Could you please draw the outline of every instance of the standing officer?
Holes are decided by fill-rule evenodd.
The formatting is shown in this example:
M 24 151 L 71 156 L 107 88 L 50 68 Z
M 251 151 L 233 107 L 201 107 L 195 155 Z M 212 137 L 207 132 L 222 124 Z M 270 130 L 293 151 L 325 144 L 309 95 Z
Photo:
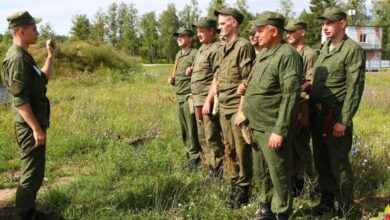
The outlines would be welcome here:
M 314 179 L 315 175 L 310 144 L 309 112 L 308 95 L 312 80 L 313 74 L 313 67 L 318 55 L 316 51 L 305 45 L 305 37 L 307 25 L 305 21 L 299 20 L 289 22 L 289 23 L 285 29 L 287 33 L 287 41 L 296 49 L 303 59 L 303 71 L 301 75 L 301 89 L 300 110 L 297 121 L 297 126 L 293 144 L 294 146 L 293 156 L 294 170 L 294 175 L 292 180 L 293 190 L 293 195 L 296 197 L 300 196 L 304 187 L 304 176 Z
M 208 167 L 210 174 L 219 181 L 223 179 L 223 163 L 224 147 L 222 139 L 222 133 L 219 121 L 218 115 L 214 115 L 210 113 L 211 106 L 205 103 L 206 98 L 210 89 L 212 82 L 214 73 L 218 67 L 217 62 L 217 50 L 220 45 L 216 40 L 217 21 L 214 18 L 203 17 L 197 22 L 198 23 L 191 25 L 197 29 L 197 35 L 199 40 L 202 45 L 196 55 L 192 69 L 191 86 L 191 92 L 196 110 L 196 118 L 198 122 L 198 135 L 201 146 L 205 156 L 205 162 Z M 204 107 L 206 114 L 201 113 Z
M 364 88 L 365 72 L 365 54 L 362 48 L 355 42 L 346 36 L 345 29 L 347 25 L 346 13 L 337 8 L 327 8 L 319 19 L 322 19 L 322 29 L 324 33 L 329 40 L 324 44 L 314 68 L 314 76 L 313 83 L 310 94 L 310 103 L 314 109 L 309 120 L 317 122 L 310 125 L 313 139 L 313 152 L 315 165 L 319 178 L 319 184 L 321 192 L 321 199 L 319 204 L 312 209 L 312 215 L 323 215 L 324 213 L 334 211 L 334 197 L 340 205 L 338 211 L 338 215 L 348 215 L 349 209 L 353 202 L 353 179 L 352 168 L 348 157 L 351 147 L 353 126 L 352 119 L 358 108 Z
M 15 120 L 15 132 L 17 141 L 20 148 L 20 154 L 22 163 L 21 168 L 21 175 L 16 193 L 16 210 L 19 219 L 46 219 L 49 217 L 35 209 L 35 202 L 37 193 L 41 186 L 44 176 L 45 163 L 46 135 L 46 130 L 49 126 L 49 118 L 50 110 L 49 101 L 46 95 L 46 86 L 51 75 L 54 58 L 54 41 L 48 40 L 46 45 L 48 56 L 42 69 L 38 68 L 33 58 L 28 51 L 29 46 L 36 43 L 39 35 L 36 24 L 42 19 L 33 17 L 26 11 L 21 11 L 13 14 L 8 17 L 9 29 L 13 38 L 13 44 L 9 49 L 4 59 L 2 69 L 3 78 L 11 96 L 16 115 Z
M 255 58 L 255 51 L 248 41 L 239 36 L 239 26 L 245 17 L 237 10 L 232 8 L 226 8 L 219 10 L 215 10 L 214 13 L 218 18 L 218 22 L 221 36 L 227 40 L 224 46 L 220 47 L 218 53 L 220 65 L 218 70 L 215 75 L 212 88 L 211 88 L 205 104 L 210 105 L 214 93 L 217 87 L 219 98 L 219 107 L 220 121 L 224 138 L 226 142 L 225 150 L 229 161 L 233 164 L 233 173 L 231 178 L 232 190 L 227 206 L 231 208 L 238 208 L 249 201 L 248 194 L 252 174 L 251 151 L 250 145 L 246 143 L 241 132 L 240 128 L 236 125 L 235 120 L 237 114 L 242 112 L 243 95 L 241 98 L 236 92 L 237 88 L 242 81 L 247 79 L 252 67 L 252 62 Z
M 182 49 L 176 54 L 175 64 L 172 75 L 169 77 L 168 82 L 172 85 L 176 87 L 176 97 L 179 120 L 182 135 L 182 139 L 185 146 L 186 155 L 189 160 L 189 166 L 190 170 L 196 169 L 200 162 L 200 156 L 201 148 L 198 139 L 197 128 L 195 116 L 190 111 L 193 106 L 190 106 L 189 102 L 191 90 L 191 71 L 186 71 L 192 64 L 198 50 L 191 48 L 192 44 L 193 34 L 192 30 L 184 28 L 180 28 L 172 35 L 177 38 L 178 46 Z
M 293 130 L 298 107 L 300 84 L 299 77 L 302 72 L 302 63 L 301 58 L 295 49 L 287 43 L 283 41 L 283 34 L 285 18 L 281 14 L 273 12 L 265 11 L 259 15 L 258 19 L 251 22 L 256 28 L 256 35 L 261 48 L 267 48 L 259 56 L 256 60 L 250 80 L 248 84 L 245 96 L 244 112 L 249 121 L 249 125 L 253 132 L 255 144 L 252 153 L 254 158 L 259 158 L 259 164 L 253 164 L 263 170 L 260 171 L 262 184 L 260 198 L 261 206 L 259 215 L 259 219 L 280 219 L 288 219 L 292 208 L 291 181 L 290 166 L 291 168 Z M 239 89 L 237 93 L 241 94 L 245 92 Z

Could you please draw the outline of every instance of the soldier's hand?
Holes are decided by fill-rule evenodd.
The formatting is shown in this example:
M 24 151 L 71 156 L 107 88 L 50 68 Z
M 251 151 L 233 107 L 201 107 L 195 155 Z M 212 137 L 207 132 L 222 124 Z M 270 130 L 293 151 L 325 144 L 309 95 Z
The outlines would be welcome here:
M 211 104 L 209 102 L 205 102 L 202 108 L 202 113 L 203 115 L 207 115 L 210 114 Z
M 343 137 L 345 135 L 345 131 L 347 127 L 346 125 L 340 123 L 336 123 L 333 127 L 333 135 L 336 137 Z
M 186 74 L 187 76 L 191 76 L 192 74 L 193 66 L 192 68 L 191 66 L 186 69 Z
M 46 133 L 40 128 L 35 128 L 37 129 L 33 129 L 33 134 L 35 142 L 35 147 L 41 146 L 45 144 L 46 142 Z
M 168 79 L 168 83 L 173 86 L 175 85 L 175 77 L 171 77 L 171 75 Z
M 276 149 L 281 147 L 284 139 L 284 137 L 276 134 L 274 133 L 273 132 L 270 136 L 268 145 L 271 149 L 272 148 Z
M 245 95 L 247 88 L 248 85 L 246 81 L 244 81 L 238 86 L 237 91 L 237 93 L 242 96 Z
M 55 54 L 56 43 L 55 42 L 53 39 L 50 39 L 46 41 L 46 46 L 48 53 L 48 57 L 53 57 Z

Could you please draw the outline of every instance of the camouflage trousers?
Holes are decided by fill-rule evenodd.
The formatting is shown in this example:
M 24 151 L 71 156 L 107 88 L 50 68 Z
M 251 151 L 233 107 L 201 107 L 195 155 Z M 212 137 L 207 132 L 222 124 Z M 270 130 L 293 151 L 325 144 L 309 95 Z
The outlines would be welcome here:
M 199 159 L 200 155 L 201 149 L 198 139 L 197 129 L 197 125 L 196 121 L 195 114 L 191 114 L 189 107 L 188 100 L 184 100 L 186 101 L 177 101 L 177 110 L 179 119 L 179 123 L 181 131 L 182 139 L 185 147 L 186 155 L 188 159 L 193 160 Z
M 268 146 L 269 136 L 270 138 L 270 132 L 259 131 L 253 130 L 255 144 L 253 145 L 252 150 L 256 182 L 260 184 L 259 191 L 260 189 L 260 204 L 271 204 L 271 208 L 274 213 L 289 213 L 292 209 L 293 200 L 291 192 L 291 173 L 292 147 L 291 138 L 285 138 L 280 149 L 273 149 Z
M 35 147 L 35 141 L 32 129 L 25 123 L 20 123 L 16 122 L 14 127 L 15 129 L 16 139 L 20 148 L 21 166 L 21 176 L 17 187 L 16 194 L 16 210 L 19 214 L 36 207 L 35 206 L 35 202 L 37 193 L 41 186 L 44 178 L 45 162 L 45 153 L 46 145 Z
M 234 121 L 236 113 L 231 113 L 233 114 L 221 115 L 219 116 L 225 142 L 226 166 L 231 166 L 232 168 L 231 178 L 232 184 L 240 187 L 247 186 L 251 185 L 252 175 L 252 164 L 251 145 L 247 144 L 244 139 L 241 132 L 240 128 L 234 124 Z
M 219 120 L 219 116 L 215 116 L 211 114 L 205 115 L 201 115 L 201 110 L 202 106 L 197 106 L 195 111 L 196 115 L 199 142 L 201 146 L 205 159 L 205 164 L 214 168 L 218 168 L 223 165 L 224 153 L 224 146 L 223 142 L 221 126 Z
M 353 201 L 353 176 L 352 167 L 349 158 L 349 154 L 352 144 L 352 136 L 353 126 L 346 127 L 345 136 L 337 138 L 333 136 L 333 132 L 330 126 L 325 137 L 323 134 L 323 126 L 328 114 L 325 110 L 322 111 L 316 110 L 311 113 L 310 121 L 316 122 L 310 125 L 313 143 L 313 154 L 315 167 L 318 174 L 320 188 L 322 192 L 330 192 L 335 195 L 335 199 L 343 205 L 350 205 Z

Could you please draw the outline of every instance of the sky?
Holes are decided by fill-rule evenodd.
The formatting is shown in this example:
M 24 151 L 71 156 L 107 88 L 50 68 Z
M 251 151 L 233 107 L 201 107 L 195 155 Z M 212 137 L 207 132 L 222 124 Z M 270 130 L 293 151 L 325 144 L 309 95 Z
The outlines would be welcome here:
M 150 11 L 154 11 L 159 14 L 164 10 L 169 3 L 175 4 L 177 10 L 181 10 L 185 4 L 190 2 L 190 0 L 108 0 L 34 0 L 0 0 L 0 33 L 4 33 L 7 29 L 8 24 L 6 20 L 6 17 L 16 11 L 25 10 L 29 11 L 32 16 L 43 18 L 42 24 L 49 22 L 52 26 L 56 34 L 65 35 L 69 35 L 70 29 L 72 25 L 72 17 L 77 14 L 86 14 L 88 18 L 93 19 L 95 13 L 101 8 L 106 11 L 109 5 L 114 2 L 119 3 L 123 2 L 127 4 L 133 2 L 138 10 L 139 16 Z M 269 10 L 274 11 L 279 8 L 279 0 L 248 0 L 249 10 L 254 13 Z M 303 9 L 308 10 L 310 0 L 292 0 L 295 14 L 298 16 Z M 206 15 L 209 4 L 209 0 L 198 0 L 202 15 Z M 225 0 L 230 5 L 234 5 L 235 0 Z

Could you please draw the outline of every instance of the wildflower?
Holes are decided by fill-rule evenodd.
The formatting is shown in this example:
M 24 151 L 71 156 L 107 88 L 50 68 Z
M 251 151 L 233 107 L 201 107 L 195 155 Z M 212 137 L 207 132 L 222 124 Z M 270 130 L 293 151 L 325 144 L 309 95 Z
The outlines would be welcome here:
M 361 150 L 356 146 L 352 146 L 351 151 L 352 154 L 356 154 Z

